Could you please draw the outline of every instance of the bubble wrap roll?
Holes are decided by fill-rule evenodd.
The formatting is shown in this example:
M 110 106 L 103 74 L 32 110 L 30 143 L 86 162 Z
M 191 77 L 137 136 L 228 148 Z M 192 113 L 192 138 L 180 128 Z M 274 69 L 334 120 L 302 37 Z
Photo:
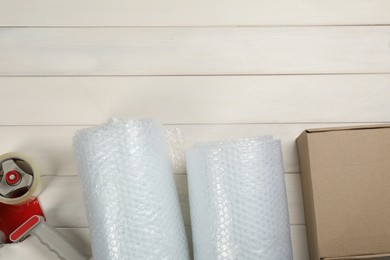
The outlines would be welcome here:
M 189 260 L 188 249 L 184 227 L 174 180 L 170 165 L 170 161 L 165 141 L 165 135 L 161 125 L 152 119 L 145 119 L 129 121 L 123 121 L 114 119 L 105 125 L 82 130 L 78 132 L 74 138 L 74 149 L 76 154 L 80 178 L 82 185 L 90 231 L 93 255 L 93 260 L 159 260 L 163 259 L 172 260 Z
M 274 140 L 270 137 L 260 137 L 221 142 L 205 143 L 196 145 L 186 152 L 190 205 L 195 260 L 292 260 L 292 253 L 288 209 L 280 141 Z

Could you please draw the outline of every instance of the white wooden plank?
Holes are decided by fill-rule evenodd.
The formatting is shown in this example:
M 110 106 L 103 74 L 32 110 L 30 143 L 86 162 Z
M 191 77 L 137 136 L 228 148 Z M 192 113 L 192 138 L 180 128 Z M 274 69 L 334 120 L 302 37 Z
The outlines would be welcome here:
M 308 243 L 307 241 L 306 228 L 305 226 L 291 226 L 291 233 L 293 252 L 293 259 L 296 260 L 309 260 Z
M 143 116 L 155 117 L 167 124 L 265 123 L 334 122 L 381 122 L 390 120 L 390 74 L 378 75 L 323 75 L 289 76 L 251 76 L 157 77 L 0 77 L 1 100 L 0 105 L 0 125 L 52 125 L 95 124 L 104 122 L 112 115 L 129 118 Z
M 35 238 L 31 237 L 18 244 L 10 244 L 0 249 L 0 258 L 5 259 L 22 260 L 29 259 L 52 260 L 60 259 L 55 254 L 50 251 Z M 309 260 L 306 235 L 306 229 L 304 225 L 293 225 L 291 228 L 291 233 L 293 248 L 293 260 Z M 73 241 L 81 248 L 90 253 L 91 251 L 90 247 L 89 232 L 88 228 L 69 228 L 65 229 L 59 229 L 62 233 Z
M 42 175 L 77 175 L 77 170 L 75 160 L 72 149 L 72 139 L 76 131 L 87 126 L 4 126 L 0 128 L 0 154 L 6 153 L 12 151 L 24 153 L 28 155 L 34 159 L 40 167 Z M 166 127 L 179 127 L 185 138 L 186 146 L 189 147 L 198 142 L 246 137 L 253 136 L 272 135 L 276 138 L 281 139 L 284 159 L 284 167 L 286 173 L 295 173 L 299 172 L 299 168 L 295 140 L 304 129 L 313 128 L 320 128 L 324 127 L 349 125 L 351 124 L 239 124 L 235 125 L 171 125 Z
M 390 4 L 388 0 L 377 0 L 373 1 L 357 0 L 352 1 L 344 0 L 333 1 L 303 0 L 290 1 L 286 0 L 275 0 L 271 1 L 261 0 L 236 1 L 232 0 L 216 0 L 212 1 L 202 0 L 193 0 L 185 1 L 173 0 L 155 1 L 149 0 L 137 1 L 117 0 L 103 1 L 85 0 L 81 1 L 73 0 L 62 0 L 53 2 L 49 0 L 19 1 L 2 0 L 0 6 L 0 25 L 5 26 L 145 26 L 202 26 L 261 25 L 328 25 L 351 24 L 390 24 L 389 14 Z
M 305 224 L 304 208 L 302 190 L 301 183 L 300 174 L 286 174 L 285 179 L 287 195 L 288 206 L 289 212 L 290 224 Z
M 183 28 L 179 27 L 171 28 L 6 28 L 0 29 L 0 75 L 200 75 L 223 74 L 305 74 L 322 73 L 373 73 L 390 72 L 389 26 L 363 26 L 341 27 L 255 27 Z
M 45 183 L 43 191 L 39 197 L 40 202 L 45 213 L 49 223 L 57 227 L 87 227 L 87 222 L 79 178 L 76 176 L 69 176 L 67 177 L 44 177 Z M 303 208 L 303 204 L 300 180 L 299 174 L 287 174 L 285 176 L 291 224 L 304 224 L 305 222 Z M 187 175 L 175 175 L 176 184 L 185 224 L 190 226 L 190 216 L 187 186 Z

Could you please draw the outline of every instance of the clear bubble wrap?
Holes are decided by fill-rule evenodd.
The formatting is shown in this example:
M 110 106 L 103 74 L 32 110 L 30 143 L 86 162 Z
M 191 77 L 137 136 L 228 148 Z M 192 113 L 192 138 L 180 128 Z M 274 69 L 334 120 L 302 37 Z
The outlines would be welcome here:
M 78 131 L 74 138 L 74 146 L 85 202 L 89 226 L 94 260 L 182 260 L 189 260 L 188 247 L 178 197 L 170 164 L 170 158 L 169 153 L 176 153 L 168 150 L 165 132 L 159 123 L 151 119 L 145 119 L 126 121 L 112 119 L 107 124 Z
M 215 142 L 198 144 L 188 150 L 186 155 L 193 240 L 195 260 L 293 260 L 290 232 L 287 198 L 282 159 L 281 145 L 279 140 L 273 140 L 271 136 L 242 139 L 220 142 Z

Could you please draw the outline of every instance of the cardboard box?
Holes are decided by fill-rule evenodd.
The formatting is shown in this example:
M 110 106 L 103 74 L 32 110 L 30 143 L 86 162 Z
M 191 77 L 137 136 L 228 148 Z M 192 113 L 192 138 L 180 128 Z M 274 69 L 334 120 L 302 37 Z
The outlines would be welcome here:
M 306 130 L 297 139 L 303 193 L 304 199 L 308 241 L 311 260 L 326 259 L 364 259 L 390 256 L 390 125 L 378 125 L 374 126 L 364 126 Z

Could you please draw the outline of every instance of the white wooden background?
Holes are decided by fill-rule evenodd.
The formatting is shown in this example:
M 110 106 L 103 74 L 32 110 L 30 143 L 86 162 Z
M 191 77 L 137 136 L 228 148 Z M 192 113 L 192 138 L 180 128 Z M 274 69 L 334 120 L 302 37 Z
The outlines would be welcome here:
M 77 129 L 105 122 L 112 114 L 126 118 L 145 116 L 157 117 L 168 127 L 181 126 L 189 146 L 198 141 L 271 134 L 282 140 L 294 254 L 294 260 L 309 260 L 308 256 L 299 172 L 295 143 L 295 138 L 306 128 L 372 123 L 390 122 L 390 1 L 386 0 L 268 0 L 161 0 L 83 0 L 32 0 L 26 1 L 0 0 L 0 152 L 19 151 L 33 156 L 43 168 L 44 189 L 40 199 L 49 222 L 87 251 L 90 251 L 88 229 L 79 181 L 72 152 L 72 137 Z M 58 259 L 33 237 L 20 244 L 8 245 L 0 250 L 0 259 Z M 176 179 L 186 225 L 190 225 L 186 177 L 184 172 L 176 172 Z

